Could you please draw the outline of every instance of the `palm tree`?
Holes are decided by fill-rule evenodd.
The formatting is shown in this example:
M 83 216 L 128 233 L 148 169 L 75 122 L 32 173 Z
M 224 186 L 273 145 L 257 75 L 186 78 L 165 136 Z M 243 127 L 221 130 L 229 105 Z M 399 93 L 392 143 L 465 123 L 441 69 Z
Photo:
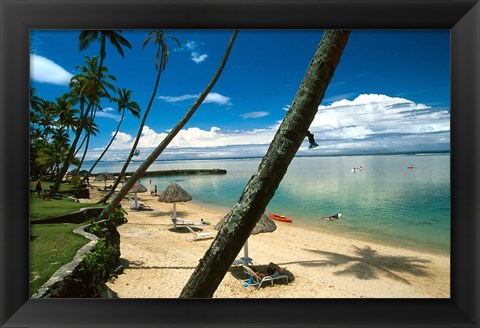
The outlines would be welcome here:
M 42 99 L 36 95 L 37 90 L 34 88 L 30 88 L 30 107 L 35 111 L 39 108 L 43 99 Z
M 49 139 L 51 134 L 55 128 L 55 103 L 45 100 L 40 103 L 40 107 L 38 109 L 38 124 L 42 129 L 42 136 L 45 140 Z
M 121 35 L 122 31 L 108 30 L 85 30 L 80 33 L 79 38 L 79 49 L 84 50 L 90 46 L 93 41 L 98 40 L 100 41 L 100 63 L 99 65 L 100 69 L 103 65 L 103 62 L 106 57 L 106 46 L 107 40 L 114 46 L 120 55 L 124 58 L 124 54 L 123 47 L 128 47 L 126 48 L 132 49 L 132 47 L 128 40 Z
M 108 193 L 98 203 L 105 203 L 111 196 L 122 179 L 129 165 L 131 160 L 136 153 L 136 149 L 138 144 L 147 118 L 154 100 L 160 79 L 162 73 L 166 67 L 169 56 L 169 50 L 165 40 L 169 39 L 173 40 L 181 47 L 180 43 L 174 36 L 164 36 L 163 31 L 160 30 L 154 31 L 148 33 L 143 45 L 143 48 L 152 41 L 157 48 L 155 63 L 157 74 L 152 94 L 144 114 L 130 153 L 125 162 L 117 179 Z
M 92 110 L 98 108 L 101 97 L 109 97 L 108 89 L 115 90 L 115 88 L 109 80 L 116 81 L 115 76 L 106 74 L 108 71 L 107 67 L 98 67 L 98 59 L 95 55 L 93 58 L 86 56 L 86 66 L 77 66 L 80 71 L 80 73 L 72 77 L 70 84 L 72 90 L 71 97 L 72 101 L 79 101 L 80 105 L 80 115 L 75 135 L 70 148 L 53 186 L 53 190 L 58 190 L 59 186 L 71 163 L 79 140 L 83 130 L 86 130 L 88 126 L 88 118 Z M 85 104 L 88 107 L 84 108 Z
M 107 74 L 108 70 L 106 67 L 98 65 L 97 68 L 97 56 L 90 59 L 87 55 L 87 66 L 76 66 L 80 68 L 85 79 L 80 78 L 83 84 L 82 90 L 79 92 L 87 98 L 90 105 L 91 105 L 89 113 L 92 120 L 94 120 L 97 110 L 101 109 L 100 104 L 100 99 L 104 98 L 111 99 L 109 92 L 109 90 L 116 90 L 115 86 L 108 80 L 116 81 L 115 76 Z M 84 138 L 74 154 L 74 158 L 82 147 L 89 136 L 86 128 L 84 128 L 85 132 Z M 85 125 L 88 122 L 84 121 Z
M 350 33 L 349 31 L 327 30 L 324 35 L 316 51 L 293 101 L 290 109 L 286 115 L 257 171 L 252 177 L 245 188 L 239 200 L 228 214 L 224 224 L 187 283 L 180 294 L 180 298 L 211 298 L 224 276 L 260 218 L 287 170 L 298 149 L 303 141 L 336 68 L 339 62 Z
M 65 147 L 68 147 L 69 139 L 70 138 L 68 133 L 65 127 L 59 127 L 59 128 L 55 130 L 52 134 L 52 138 L 53 142 L 57 142 L 61 144 L 65 145 Z
M 68 146 L 64 143 L 55 139 L 53 142 L 44 144 L 44 147 L 39 149 L 35 161 L 37 165 L 41 166 L 46 173 L 51 173 L 52 177 L 58 175 L 60 165 L 64 159 L 68 151 Z
M 99 131 L 98 126 L 94 121 L 94 117 L 87 119 L 87 125 L 85 130 L 87 138 L 86 139 L 86 144 L 84 150 L 83 155 L 77 167 L 77 170 L 80 171 L 87 153 L 88 152 L 90 137 L 93 136 L 91 135 L 96 136 Z
M 73 107 L 75 106 L 70 99 L 68 94 L 66 94 L 56 99 L 56 103 L 54 105 L 53 110 L 55 114 L 58 118 L 57 125 L 65 129 L 75 131 L 78 125 L 78 119 L 77 115 L 79 114 L 79 110 Z
M 37 138 L 41 138 L 43 133 L 42 124 L 42 120 L 46 114 L 46 109 L 50 106 L 49 102 L 41 98 L 36 95 L 36 89 L 31 87 L 30 92 L 30 121 L 31 133 L 36 134 Z
M 121 201 L 136 182 L 140 178 L 163 151 L 194 114 L 215 85 L 222 73 L 230 54 L 233 44 L 239 31 L 234 31 L 231 37 L 219 66 L 211 80 L 192 106 L 184 116 L 168 134 L 164 139 L 147 158 L 132 175 L 130 179 L 127 180 L 121 189 L 110 203 L 102 212 L 99 217 L 100 218 L 108 217 L 113 210 L 119 205 Z
M 121 117 L 118 123 L 116 130 L 112 136 L 109 142 L 101 154 L 97 159 L 90 169 L 87 175 L 83 179 L 84 182 L 86 180 L 96 166 L 100 161 L 108 150 L 115 139 L 119 131 L 121 125 L 125 116 L 125 111 L 128 110 L 134 117 L 139 118 L 140 116 L 140 107 L 136 102 L 130 101 L 131 94 L 132 90 L 127 90 L 124 88 L 117 90 L 118 94 L 118 98 L 113 98 L 112 100 L 117 103 L 118 107 L 118 112 L 121 113 Z

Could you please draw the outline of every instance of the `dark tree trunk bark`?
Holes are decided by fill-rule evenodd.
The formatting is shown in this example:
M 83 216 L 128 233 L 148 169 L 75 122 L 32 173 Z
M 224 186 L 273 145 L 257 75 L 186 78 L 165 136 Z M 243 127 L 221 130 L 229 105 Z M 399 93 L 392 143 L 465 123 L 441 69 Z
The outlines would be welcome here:
M 337 66 L 349 37 L 350 31 L 333 30 L 327 30 L 324 35 L 316 51 L 293 101 L 290 109 L 279 128 L 270 146 L 257 171 L 251 178 L 237 203 L 229 213 L 221 229 L 180 294 L 180 298 L 211 298 L 237 255 L 250 235 L 252 230 L 262 215 L 305 137 L 306 133 L 318 110 L 321 101 Z

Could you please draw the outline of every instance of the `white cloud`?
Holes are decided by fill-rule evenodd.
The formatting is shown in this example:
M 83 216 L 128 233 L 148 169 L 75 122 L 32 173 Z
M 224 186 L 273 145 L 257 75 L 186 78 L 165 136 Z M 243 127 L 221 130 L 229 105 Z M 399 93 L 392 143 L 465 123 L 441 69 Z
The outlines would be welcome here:
M 112 119 L 118 122 L 120 121 L 121 117 L 122 116 L 112 112 L 115 110 L 111 107 L 106 107 L 101 110 L 97 111 L 96 116 L 98 117 L 102 117 Z
M 206 98 L 205 97 L 204 103 L 214 103 L 222 105 L 226 105 L 230 104 L 230 98 L 222 95 L 218 93 L 209 93 Z
M 203 62 L 204 61 L 208 58 L 208 55 L 206 54 L 200 54 L 196 52 L 192 52 L 191 54 L 191 58 L 194 62 L 198 64 Z
M 224 131 L 217 127 L 213 126 L 208 130 L 203 130 L 197 127 L 192 127 L 180 131 L 170 144 L 169 148 L 199 148 L 218 147 L 238 145 L 269 144 L 273 138 L 275 131 L 272 129 L 260 129 L 244 131 L 245 130 L 229 131 Z M 157 132 L 148 126 L 144 126 L 138 146 L 140 148 L 150 148 L 158 146 L 167 135 L 167 131 L 163 132 Z M 119 132 L 111 147 L 112 150 L 124 150 L 131 149 L 134 140 L 132 136 L 122 132 Z
M 174 102 L 178 102 L 191 99 L 194 99 L 198 97 L 198 95 L 194 95 L 186 94 L 188 95 L 176 96 L 177 97 L 171 96 L 159 96 L 158 98 L 165 101 L 170 103 Z
M 134 138 L 128 134 L 122 132 L 118 132 L 113 143 L 112 142 L 112 146 L 114 145 L 121 144 L 126 144 L 130 142 Z M 111 149 L 115 149 L 115 147 L 111 147 L 113 148 Z M 114 131 L 113 133 L 112 131 L 112 137 L 113 135 Z M 131 148 L 130 146 L 129 148 Z
M 189 41 L 185 44 L 185 48 L 190 51 L 193 51 L 198 48 L 199 44 L 197 42 L 193 41 Z
M 221 105 L 226 105 L 230 104 L 230 98 L 222 95 L 218 93 L 209 93 L 206 97 L 204 101 L 204 103 L 215 103 Z M 195 99 L 199 97 L 199 94 L 195 95 L 189 94 L 185 94 L 187 95 L 175 96 L 159 96 L 158 98 L 170 103 L 179 102 L 186 100 Z
M 252 118 L 259 118 L 264 117 L 269 115 L 269 112 L 263 111 L 258 111 L 254 112 L 250 112 L 242 114 L 240 114 L 241 117 L 245 119 Z
M 370 135 L 401 134 L 417 134 L 450 131 L 450 116 L 447 110 L 435 110 L 423 104 L 417 104 L 407 99 L 375 94 L 363 94 L 352 100 L 343 100 L 337 101 L 327 106 L 323 105 L 319 106 L 319 111 L 311 125 L 311 129 L 318 131 L 319 135 L 326 134 L 329 138 L 333 130 L 340 132 L 346 128 L 357 127 L 358 132 L 360 126 L 364 132 L 363 137 Z M 349 133 L 344 137 L 349 138 Z M 338 135 L 342 137 L 341 133 Z
M 382 95 L 369 94 L 359 96 L 353 100 L 341 100 L 326 106 L 321 105 L 309 130 L 314 133 L 319 147 L 309 150 L 306 139 L 297 154 L 301 155 L 328 155 L 414 151 L 444 151 L 450 148 L 450 113 L 442 109 L 436 109 L 401 98 Z M 263 156 L 274 136 L 279 125 L 277 125 L 265 129 L 243 130 L 223 130 L 213 125 L 209 130 L 192 127 L 180 131 L 168 147 L 162 158 L 199 158 Z M 145 125 L 138 147 L 147 150 L 141 152 L 145 157 L 164 139 L 168 132 L 159 132 Z M 118 151 L 126 151 L 131 148 L 133 139 L 130 135 L 120 132 L 111 148 Z
M 34 54 L 30 54 L 30 78 L 36 82 L 56 84 L 59 85 L 69 85 L 70 80 L 73 75 L 60 66 L 54 62 L 44 57 Z
M 407 99 L 376 94 L 363 94 L 352 100 L 340 100 L 326 106 L 322 104 L 311 125 L 310 130 L 314 135 L 319 147 L 307 152 L 323 154 L 375 152 L 386 152 L 448 150 L 450 143 L 450 114 L 447 110 L 431 108 L 423 104 L 417 103 Z
M 208 57 L 209 56 L 205 53 L 201 54 L 198 50 L 203 44 L 204 43 L 199 43 L 191 40 L 186 43 L 180 48 L 179 48 L 174 51 L 185 51 L 190 53 L 191 59 L 193 61 L 198 64 L 204 62 Z

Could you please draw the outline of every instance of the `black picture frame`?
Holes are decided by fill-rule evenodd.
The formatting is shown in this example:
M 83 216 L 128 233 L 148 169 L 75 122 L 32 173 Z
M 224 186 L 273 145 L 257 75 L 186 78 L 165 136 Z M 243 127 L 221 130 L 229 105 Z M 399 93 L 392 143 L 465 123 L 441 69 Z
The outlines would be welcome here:
M 404 327 L 479 327 L 479 194 L 480 8 L 478 1 L 466 0 L 373 1 L 369 0 L 285 0 L 281 1 L 265 0 L 250 1 L 232 0 L 141 1 L 19 0 L 0 0 L 1 47 L 0 76 L 0 235 L 0 323 L 2 327 L 211 327 L 305 327 L 309 326 L 360 327 L 388 326 Z M 275 299 L 269 300 L 223 299 L 118 299 L 114 300 L 84 299 L 29 299 L 29 170 L 28 165 L 29 123 L 29 29 L 179 29 L 313 29 L 336 28 L 363 29 L 451 29 L 451 92 L 451 168 L 452 212 L 451 299 Z

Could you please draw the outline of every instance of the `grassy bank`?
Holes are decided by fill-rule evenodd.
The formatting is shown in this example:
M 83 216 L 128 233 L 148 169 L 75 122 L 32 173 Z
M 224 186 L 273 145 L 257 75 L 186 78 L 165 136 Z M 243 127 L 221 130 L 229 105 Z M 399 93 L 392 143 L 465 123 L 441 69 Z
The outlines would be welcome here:
M 48 280 L 55 271 L 72 260 L 79 249 L 90 241 L 72 232 L 74 229 L 87 223 L 76 224 L 70 223 L 64 223 L 62 224 L 32 224 L 30 227 L 30 295 L 36 293 L 41 286 Z M 78 211 L 82 208 L 97 206 L 93 203 L 78 203 L 73 199 L 66 197 L 50 200 L 38 198 L 33 193 L 30 202 L 30 221 L 34 221 L 54 217 L 71 213 Z M 60 184 L 59 192 L 66 193 L 75 188 L 69 184 Z M 42 181 L 42 187 L 45 189 L 54 182 L 48 181 Z M 30 182 L 30 190 L 34 189 L 35 182 Z
M 30 295 L 34 294 L 51 276 L 57 270 L 65 264 L 73 260 L 76 253 L 81 247 L 90 241 L 72 232 L 74 229 L 84 224 L 82 224 L 41 224 L 31 225 L 30 238 Z
M 67 198 L 63 198 L 59 200 L 55 199 L 49 200 L 34 198 L 30 198 L 30 221 L 33 221 L 41 219 L 54 217 L 78 211 L 82 208 L 98 206 L 97 204 L 93 203 L 78 203 L 71 199 Z

